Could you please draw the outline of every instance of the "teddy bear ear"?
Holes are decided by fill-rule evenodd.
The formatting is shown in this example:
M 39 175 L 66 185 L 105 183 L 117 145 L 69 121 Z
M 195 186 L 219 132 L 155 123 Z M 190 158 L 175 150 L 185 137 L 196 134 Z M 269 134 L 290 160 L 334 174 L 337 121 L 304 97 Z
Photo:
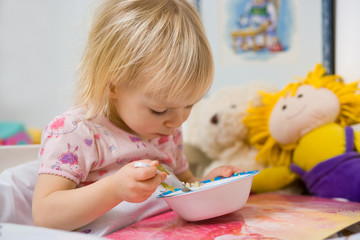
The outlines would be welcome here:
M 255 107 L 261 107 L 259 106 L 263 105 L 262 100 L 262 96 L 261 94 L 257 94 L 257 96 L 256 94 L 251 102 L 252 106 Z
M 263 100 L 264 95 L 272 95 L 278 92 L 280 90 L 274 85 L 266 84 L 262 84 L 260 85 L 259 85 L 256 91 L 253 91 L 257 93 L 253 95 L 255 96 L 252 96 L 252 99 L 249 104 L 251 104 L 251 106 L 256 108 L 264 105 Z

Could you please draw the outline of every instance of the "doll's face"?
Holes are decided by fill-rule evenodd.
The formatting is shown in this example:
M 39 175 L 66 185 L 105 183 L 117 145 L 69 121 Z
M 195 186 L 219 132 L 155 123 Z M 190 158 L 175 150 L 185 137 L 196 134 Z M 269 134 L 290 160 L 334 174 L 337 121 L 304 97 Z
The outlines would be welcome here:
M 272 136 L 279 144 L 287 144 L 294 143 L 311 130 L 328 123 L 334 122 L 339 114 L 340 108 L 340 103 L 336 95 L 331 91 L 325 88 L 315 88 L 311 85 L 302 85 L 297 90 L 296 94 L 293 96 L 288 95 L 279 99 L 271 113 L 269 121 L 269 128 Z

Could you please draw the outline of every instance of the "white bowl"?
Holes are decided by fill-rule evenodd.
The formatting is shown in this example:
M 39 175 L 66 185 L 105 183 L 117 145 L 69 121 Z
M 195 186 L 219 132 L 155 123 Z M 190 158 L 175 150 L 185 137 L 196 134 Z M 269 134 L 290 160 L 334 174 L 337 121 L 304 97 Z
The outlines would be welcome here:
M 237 173 L 232 176 L 227 178 L 221 177 L 210 180 L 203 181 L 201 187 L 191 187 L 191 192 L 183 192 L 179 189 L 175 189 L 174 191 L 168 191 L 159 195 L 158 198 L 163 198 L 172 209 L 183 219 L 189 221 L 197 221 L 211 218 L 219 216 L 241 209 L 247 201 L 249 196 L 254 175 L 258 174 L 259 170 L 255 170 L 246 172 Z

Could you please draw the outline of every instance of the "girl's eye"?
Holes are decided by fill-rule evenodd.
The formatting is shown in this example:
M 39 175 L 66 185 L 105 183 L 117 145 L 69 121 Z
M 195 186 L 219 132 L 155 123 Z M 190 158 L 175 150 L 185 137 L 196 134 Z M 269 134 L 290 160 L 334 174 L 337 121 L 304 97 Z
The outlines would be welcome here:
M 162 116 L 166 114 L 167 110 L 160 112 L 153 110 L 151 110 L 151 113 L 157 116 Z

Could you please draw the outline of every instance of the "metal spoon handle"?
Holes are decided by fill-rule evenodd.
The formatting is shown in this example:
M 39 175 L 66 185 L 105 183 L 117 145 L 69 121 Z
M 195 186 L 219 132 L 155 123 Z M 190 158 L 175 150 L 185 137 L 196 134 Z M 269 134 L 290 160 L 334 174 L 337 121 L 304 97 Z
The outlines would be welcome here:
M 180 188 L 183 192 L 188 192 L 192 190 L 188 188 L 184 185 L 184 183 L 179 180 L 175 175 L 168 171 L 162 171 L 164 172 L 168 175 L 166 179 L 162 182 L 164 182 L 171 186 L 176 188 Z M 140 167 L 144 168 L 152 166 L 148 164 L 143 162 L 135 162 L 134 165 L 135 168 Z M 157 172 L 162 172 L 158 169 L 163 169 L 163 167 L 159 165 L 160 167 L 158 168 Z

